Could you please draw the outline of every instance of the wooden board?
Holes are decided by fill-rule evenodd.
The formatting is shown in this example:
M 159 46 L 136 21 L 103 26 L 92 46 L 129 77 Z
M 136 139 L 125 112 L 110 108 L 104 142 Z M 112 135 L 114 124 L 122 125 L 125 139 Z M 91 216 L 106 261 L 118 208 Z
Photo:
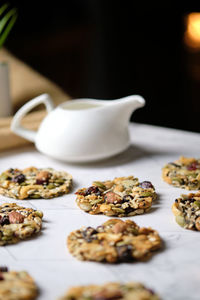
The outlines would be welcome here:
M 13 105 L 13 111 L 15 111 L 21 107 L 25 103 L 29 100 L 43 93 L 49 93 L 56 105 L 71 98 L 60 88 L 57 85 L 34 70 L 26 64 L 18 59 L 5 49 L 0 49 L 0 61 L 9 63 L 10 77 L 10 81 L 11 97 Z M 15 135 L 10 129 L 10 125 L 12 117 L 5 118 L 0 118 L 0 151 L 7 149 L 18 147 L 25 145 L 29 143 L 28 141 Z M 36 129 L 45 115 L 45 111 L 43 110 L 30 113 L 23 121 L 23 125 L 28 128 L 32 129 Z

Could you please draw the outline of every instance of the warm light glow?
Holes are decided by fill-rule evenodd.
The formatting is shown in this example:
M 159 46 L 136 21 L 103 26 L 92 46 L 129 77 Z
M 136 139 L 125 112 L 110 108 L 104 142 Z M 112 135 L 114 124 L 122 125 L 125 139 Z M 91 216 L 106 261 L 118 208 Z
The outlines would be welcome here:
M 186 18 L 186 24 L 185 41 L 186 45 L 194 50 L 200 50 L 200 13 L 194 12 L 195 13 L 190 13 Z

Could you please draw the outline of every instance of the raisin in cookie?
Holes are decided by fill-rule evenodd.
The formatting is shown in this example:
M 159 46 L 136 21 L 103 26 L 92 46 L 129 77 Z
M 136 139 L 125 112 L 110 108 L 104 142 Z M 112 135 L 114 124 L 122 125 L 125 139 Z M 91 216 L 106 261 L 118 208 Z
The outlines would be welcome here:
M 156 195 L 154 187 L 150 181 L 146 181 L 139 183 L 138 179 L 131 176 L 126 177 L 122 177 L 116 178 L 110 182 L 110 180 L 101 182 L 97 181 L 92 183 L 94 184 L 87 189 L 85 188 L 79 189 L 76 193 L 77 197 L 76 201 L 79 207 L 83 210 L 92 214 L 98 214 L 102 213 L 108 216 L 117 216 L 121 217 L 128 216 L 132 216 L 138 214 L 142 214 L 150 209 L 152 205 L 152 201 L 156 199 Z
M 200 189 L 200 159 L 191 158 L 187 158 L 182 156 L 177 161 L 169 163 L 163 168 L 162 173 L 163 180 L 168 183 L 174 186 L 190 190 L 196 190 Z
M 43 213 L 40 211 L 34 210 L 30 208 L 21 207 L 14 203 L 5 203 L 0 206 L 0 246 L 8 244 L 12 244 L 27 238 L 40 231 L 42 226 L 42 221 Z
M 145 287 L 143 284 L 135 282 L 124 283 L 126 284 L 115 282 L 112 282 L 101 285 L 96 285 L 78 286 L 70 288 L 64 297 L 59 300 L 81 300 L 85 299 L 96 300 L 118 300 L 116 299 L 127 300 L 158 300 L 160 299 L 158 295 L 154 293 L 154 291 Z
M 175 202 L 172 207 L 173 214 L 176 216 L 176 222 L 181 226 L 187 229 L 196 230 L 200 231 L 200 192 L 196 192 L 198 193 L 191 193 L 187 195 L 181 195 L 181 197 L 175 200 Z
M 37 286 L 32 278 L 27 272 L 23 271 L 8 271 L 8 268 L 4 267 L 0 267 L 0 299 L 9 300 L 32 300 L 37 298 L 38 292 Z
M 4 172 L 0 176 L 0 194 L 10 197 L 18 199 L 39 198 L 51 198 L 59 196 L 65 194 L 69 192 L 72 185 L 72 176 L 66 172 L 60 171 L 56 171 L 51 168 L 42 169 L 38 169 L 34 167 L 30 167 L 23 170 L 15 169 L 10 169 Z
M 150 228 L 139 228 L 136 223 L 130 220 L 124 221 L 117 219 L 112 219 L 95 228 L 89 227 L 85 229 L 84 228 L 75 231 L 70 234 L 67 241 L 69 252 L 78 259 L 83 260 L 114 263 L 117 262 L 140 260 L 145 260 L 151 257 L 153 252 L 161 247 L 161 240 L 157 232 Z

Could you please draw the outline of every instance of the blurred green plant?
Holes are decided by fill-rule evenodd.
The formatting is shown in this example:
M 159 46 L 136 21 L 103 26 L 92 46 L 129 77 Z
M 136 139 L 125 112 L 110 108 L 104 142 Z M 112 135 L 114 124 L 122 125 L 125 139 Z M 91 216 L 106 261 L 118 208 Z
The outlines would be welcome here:
M 17 10 L 16 8 L 9 8 L 9 3 L 6 3 L 0 7 L 0 48 L 3 46 L 10 32 L 16 21 L 18 15 Z

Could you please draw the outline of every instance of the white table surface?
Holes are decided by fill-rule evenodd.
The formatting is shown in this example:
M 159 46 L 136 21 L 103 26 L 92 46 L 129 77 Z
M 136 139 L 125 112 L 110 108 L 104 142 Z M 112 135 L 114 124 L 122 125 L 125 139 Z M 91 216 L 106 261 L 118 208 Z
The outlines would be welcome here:
M 124 282 L 133 280 L 142 282 L 159 293 L 163 300 L 193 300 L 200 299 L 200 233 L 182 229 L 175 221 L 171 209 L 172 204 L 175 198 L 187 191 L 172 187 L 162 181 L 161 176 L 161 169 L 164 164 L 178 158 L 180 154 L 187 156 L 200 156 L 200 134 L 138 124 L 131 124 L 130 129 L 132 145 L 126 152 L 106 161 L 94 163 L 78 165 L 69 164 L 53 160 L 37 152 L 33 147 L 6 152 L 0 154 L 0 172 L 11 167 L 25 168 L 31 165 L 38 167 L 52 167 L 59 170 L 65 170 L 73 175 L 74 181 L 74 187 L 72 193 L 58 198 L 47 200 L 30 200 L 16 201 L 20 205 L 41 209 L 44 213 L 43 231 L 40 235 L 14 245 L 5 246 L 0 248 L 0 265 L 6 265 L 13 270 L 27 270 L 34 278 L 40 290 L 39 300 L 54 300 L 61 296 L 70 286 L 95 283 L 102 283 L 108 281 L 120 281 Z M 159 232 L 164 241 L 164 250 L 154 254 L 152 259 L 147 262 L 127 263 L 112 265 L 90 262 L 80 262 L 69 254 L 66 245 L 66 237 L 70 232 L 83 226 L 97 226 L 109 218 L 105 216 L 92 216 L 82 211 L 76 206 L 74 193 L 78 188 L 90 186 L 93 180 L 106 180 L 114 177 L 131 175 L 133 174 L 141 180 L 151 180 L 160 196 L 149 213 L 131 218 L 141 226 L 150 226 Z M 9 202 L 14 202 L 11 198 L 1 197 L 0 203 Z

